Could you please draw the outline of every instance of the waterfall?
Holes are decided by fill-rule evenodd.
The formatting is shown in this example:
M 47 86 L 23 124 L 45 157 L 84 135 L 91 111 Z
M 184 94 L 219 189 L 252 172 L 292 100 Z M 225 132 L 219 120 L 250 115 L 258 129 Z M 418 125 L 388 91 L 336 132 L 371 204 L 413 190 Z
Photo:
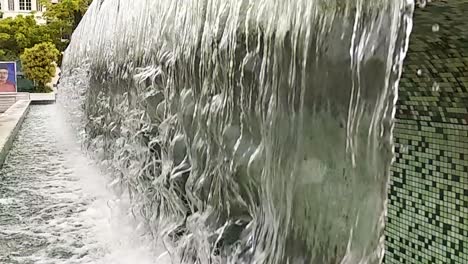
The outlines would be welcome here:
M 398 83 L 411 29 L 414 4 L 412 0 L 259 0 L 95 0 L 75 32 L 64 58 L 64 77 L 59 91 L 77 129 L 82 130 L 84 147 L 115 177 L 112 185 L 116 191 L 130 195 L 135 215 L 142 219 L 153 238 L 163 244 L 175 263 L 263 263 L 268 264 L 301 263 L 332 264 L 380 263 L 383 256 L 383 232 L 389 168 L 393 158 L 392 132 Z

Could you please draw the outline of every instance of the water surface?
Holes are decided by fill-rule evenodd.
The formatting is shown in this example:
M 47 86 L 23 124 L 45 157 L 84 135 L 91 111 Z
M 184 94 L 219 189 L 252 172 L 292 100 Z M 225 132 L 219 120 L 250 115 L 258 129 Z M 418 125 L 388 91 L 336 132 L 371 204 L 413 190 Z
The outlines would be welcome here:
M 68 126 L 62 122 L 59 105 L 49 105 L 45 106 L 32 106 L 3 167 L 0 171 L 0 264 L 81 263 L 117 263 L 121 264 L 134 263 L 152 263 L 156 258 L 152 255 L 149 242 L 144 242 L 144 238 L 126 210 L 125 201 L 116 199 L 106 188 L 106 177 L 102 175 L 95 168 L 81 153 L 78 147 L 67 132 Z

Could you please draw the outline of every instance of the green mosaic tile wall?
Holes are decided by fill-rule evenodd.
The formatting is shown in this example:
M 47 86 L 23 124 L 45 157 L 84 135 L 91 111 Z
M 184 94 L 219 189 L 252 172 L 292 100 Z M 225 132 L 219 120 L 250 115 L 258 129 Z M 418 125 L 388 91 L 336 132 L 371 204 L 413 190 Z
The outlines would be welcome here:
M 468 264 L 468 0 L 451 0 L 429 2 L 425 8 L 416 10 L 412 37 L 401 83 L 397 114 L 397 122 L 394 133 L 397 146 L 396 161 L 392 169 L 390 187 L 386 234 L 386 254 L 385 263 Z

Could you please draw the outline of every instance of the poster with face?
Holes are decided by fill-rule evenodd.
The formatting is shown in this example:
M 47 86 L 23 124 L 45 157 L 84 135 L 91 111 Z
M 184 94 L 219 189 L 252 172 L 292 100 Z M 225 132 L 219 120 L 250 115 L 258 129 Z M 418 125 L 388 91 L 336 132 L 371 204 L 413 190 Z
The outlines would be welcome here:
M 0 93 L 13 93 L 17 92 L 17 88 L 16 69 L 16 63 L 14 62 L 0 62 Z

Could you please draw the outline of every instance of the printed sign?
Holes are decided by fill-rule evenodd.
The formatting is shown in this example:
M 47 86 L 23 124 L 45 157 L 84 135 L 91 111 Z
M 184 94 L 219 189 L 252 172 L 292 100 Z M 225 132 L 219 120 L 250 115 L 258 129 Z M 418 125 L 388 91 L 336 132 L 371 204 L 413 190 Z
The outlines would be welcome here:
M 16 63 L 14 62 L 0 62 L 0 93 L 16 93 L 17 91 L 17 87 L 16 68 Z

